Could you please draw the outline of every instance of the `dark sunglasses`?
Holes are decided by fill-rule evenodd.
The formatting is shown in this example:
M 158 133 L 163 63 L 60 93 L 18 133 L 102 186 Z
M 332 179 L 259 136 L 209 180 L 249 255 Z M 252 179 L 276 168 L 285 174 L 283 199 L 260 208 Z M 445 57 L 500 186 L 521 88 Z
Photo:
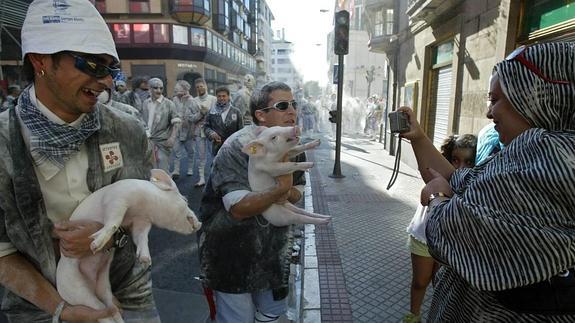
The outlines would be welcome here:
M 555 84 L 570 84 L 570 81 L 559 80 L 555 80 L 551 79 L 544 75 L 538 67 L 527 59 L 524 55 L 524 52 L 528 47 L 524 45 L 515 50 L 506 57 L 505 61 L 511 61 L 516 60 L 540 78 L 547 82 Z
M 79 70 L 91 76 L 98 78 L 102 78 L 106 77 L 110 74 L 115 79 L 121 71 L 120 69 L 115 67 L 111 67 L 98 63 L 89 60 L 81 56 L 71 53 L 67 53 L 75 59 L 75 67 Z
M 267 107 L 259 110 L 275 109 L 279 111 L 285 111 L 291 106 L 294 110 L 297 109 L 298 105 L 298 103 L 294 100 L 290 100 L 292 101 L 280 101 L 269 107 Z

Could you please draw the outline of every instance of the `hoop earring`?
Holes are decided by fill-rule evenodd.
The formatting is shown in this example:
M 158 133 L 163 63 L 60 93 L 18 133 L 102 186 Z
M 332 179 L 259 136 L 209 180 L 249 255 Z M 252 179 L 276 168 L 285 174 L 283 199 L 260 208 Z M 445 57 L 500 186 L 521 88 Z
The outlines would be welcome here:
M 45 76 L 45 72 L 46 71 L 42 70 L 37 74 L 41 77 L 44 77 Z

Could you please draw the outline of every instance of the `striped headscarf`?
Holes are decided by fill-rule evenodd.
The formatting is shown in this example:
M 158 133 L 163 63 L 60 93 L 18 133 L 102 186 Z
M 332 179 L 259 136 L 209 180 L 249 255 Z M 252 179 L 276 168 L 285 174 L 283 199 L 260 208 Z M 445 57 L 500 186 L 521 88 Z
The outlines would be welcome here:
M 426 235 L 431 254 L 446 265 L 442 267 L 435 289 L 429 320 L 451 322 L 488 321 L 530 322 L 548 320 L 543 316 L 514 313 L 497 302 L 490 291 L 499 291 L 528 285 L 543 281 L 575 265 L 575 88 L 573 84 L 554 84 L 545 81 L 517 61 L 505 61 L 497 64 L 496 69 L 505 94 L 515 109 L 534 126 L 517 136 L 499 153 L 490 160 L 473 168 L 456 171 L 449 181 L 455 195 L 451 199 L 429 209 Z M 538 44 L 526 49 L 525 58 L 532 62 L 547 78 L 558 80 L 575 81 L 575 51 L 572 43 Z M 556 321 L 575 322 L 574 315 L 562 317 Z
M 572 82 L 568 84 L 557 84 L 546 81 L 531 71 L 518 60 L 504 60 L 496 65 L 495 70 L 498 75 L 503 92 L 517 111 L 535 127 L 553 131 L 568 130 L 575 130 L 575 42 L 560 42 L 558 43 L 548 43 L 527 47 L 523 53 L 524 57 L 541 71 L 549 79 Z

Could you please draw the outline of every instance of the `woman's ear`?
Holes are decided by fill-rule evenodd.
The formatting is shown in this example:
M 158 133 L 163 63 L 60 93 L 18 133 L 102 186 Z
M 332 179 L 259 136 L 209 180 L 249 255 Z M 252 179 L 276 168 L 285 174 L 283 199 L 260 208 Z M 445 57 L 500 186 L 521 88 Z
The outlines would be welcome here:
M 258 121 L 258 124 L 265 123 L 265 118 L 266 112 L 265 112 L 261 110 L 257 110 L 256 112 L 255 110 L 255 116 Z

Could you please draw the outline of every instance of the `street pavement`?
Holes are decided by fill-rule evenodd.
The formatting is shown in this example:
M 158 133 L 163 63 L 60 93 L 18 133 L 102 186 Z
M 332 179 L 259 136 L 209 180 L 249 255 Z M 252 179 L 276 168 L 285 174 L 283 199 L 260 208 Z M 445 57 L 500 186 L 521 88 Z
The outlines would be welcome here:
M 419 202 L 419 193 L 423 183 L 417 171 L 402 163 L 396 183 L 390 190 L 385 190 L 393 171 L 394 159 L 381 143 L 359 134 L 342 136 L 341 172 L 346 178 L 336 179 L 329 177 L 334 171 L 335 142 L 332 137 L 315 134 L 311 136 L 323 139 L 320 147 L 308 153 L 308 158 L 316 163 L 310 174 L 312 184 L 313 208 L 315 212 L 332 215 L 333 219 L 329 226 L 315 226 L 315 242 L 319 282 L 321 322 L 399 322 L 409 309 L 409 292 L 411 276 L 410 254 L 408 250 L 406 229 Z M 422 312 L 427 311 L 431 294 L 429 290 Z M 317 316 L 306 322 L 318 322 Z M 403 142 L 404 148 L 410 143 Z

